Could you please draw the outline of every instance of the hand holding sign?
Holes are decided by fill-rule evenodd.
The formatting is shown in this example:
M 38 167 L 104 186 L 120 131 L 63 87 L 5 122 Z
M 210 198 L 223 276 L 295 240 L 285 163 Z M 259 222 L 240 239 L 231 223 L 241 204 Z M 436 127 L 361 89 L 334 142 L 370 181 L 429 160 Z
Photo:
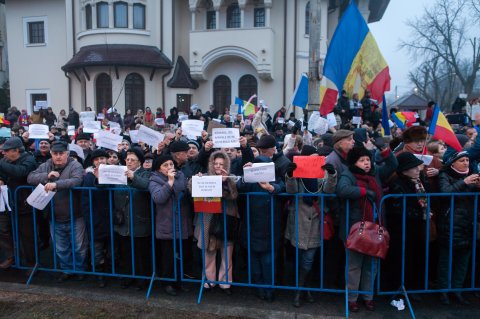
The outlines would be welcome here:
M 192 197 L 222 197 L 222 176 L 192 176 Z
M 238 128 L 214 128 L 212 131 L 212 139 L 215 148 L 229 148 L 240 147 L 240 136 Z

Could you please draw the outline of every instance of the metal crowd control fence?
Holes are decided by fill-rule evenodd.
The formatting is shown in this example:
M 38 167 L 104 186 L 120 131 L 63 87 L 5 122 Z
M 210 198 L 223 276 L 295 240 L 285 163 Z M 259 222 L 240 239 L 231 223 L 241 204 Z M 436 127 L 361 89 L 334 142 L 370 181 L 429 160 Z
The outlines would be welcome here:
M 240 194 L 238 201 L 240 205 L 245 205 L 245 210 L 241 212 L 241 225 L 247 252 L 247 279 L 243 281 L 236 281 L 229 277 L 229 268 L 226 208 L 223 204 L 224 234 L 223 243 L 226 280 L 208 280 L 206 276 L 204 230 L 204 213 L 198 213 L 197 227 L 201 228 L 202 254 L 202 276 L 198 279 L 184 278 L 184 251 L 194 247 L 183 247 L 182 240 L 177 241 L 176 234 L 182 234 L 181 212 L 181 202 L 186 200 L 182 195 L 172 206 L 172 223 L 174 268 L 174 276 L 170 278 L 162 278 L 157 276 L 155 228 L 155 205 L 149 196 L 148 192 L 122 187 L 109 188 L 79 187 L 70 190 L 70 199 L 69 212 L 70 216 L 72 269 L 62 269 L 58 266 L 55 232 L 53 232 L 51 239 L 53 249 L 50 267 L 42 262 L 39 250 L 39 237 L 37 221 L 40 212 L 32 207 L 34 239 L 34 265 L 24 265 L 21 260 L 21 244 L 22 240 L 19 236 L 18 209 L 18 192 L 26 189 L 32 190 L 32 186 L 24 186 L 17 188 L 14 197 L 14 210 L 12 221 L 13 236 L 15 243 L 15 267 L 32 270 L 26 284 L 30 284 L 37 271 L 62 272 L 91 275 L 146 280 L 150 280 L 146 297 L 149 298 L 155 281 L 200 283 L 198 303 L 201 302 L 205 284 L 219 284 L 267 289 L 283 289 L 344 294 L 346 316 L 349 317 L 348 304 L 348 293 L 356 293 L 366 295 L 375 295 L 375 281 L 377 277 L 377 295 L 404 295 L 412 317 L 416 318 L 408 294 L 417 293 L 476 291 L 480 290 L 476 283 L 476 245 L 477 220 L 478 200 L 478 193 L 440 194 L 422 194 L 427 200 L 427 215 L 430 211 L 431 197 L 450 198 L 450 210 L 455 211 L 455 197 L 474 197 L 471 273 L 469 288 L 452 288 L 452 262 L 454 252 L 452 230 L 454 226 L 454 214 L 450 214 L 449 219 L 450 235 L 448 249 L 448 287 L 437 288 L 429 286 L 430 226 L 430 219 L 426 218 L 424 285 L 423 289 L 411 289 L 405 286 L 405 240 L 407 235 L 406 228 L 406 198 L 417 197 L 417 194 L 388 195 L 383 197 L 380 207 L 384 207 L 387 214 L 389 210 L 387 199 L 399 199 L 402 203 L 402 231 L 400 284 L 397 290 L 382 290 L 381 270 L 382 263 L 378 260 L 372 264 L 371 291 L 353 291 L 348 289 L 349 250 L 346 250 L 344 275 L 345 283 L 344 290 L 325 286 L 324 262 L 330 257 L 325 255 L 325 246 L 323 230 L 326 211 L 330 204 L 329 200 L 336 200 L 336 196 L 327 194 L 289 194 L 285 193 L 273 195 L 268 193 L 258 192 Z M 312 197 L 317 198 L 319 207 L 320 245 L 317 252 L 319 256 L 319 281 L 316 287 L 299 286 L 299 201 L 305 198 Z M 139 274 L 136 270 L 134 236 L 135 225 L 134 196 L 138 193 L 143 193 L 150 202 L 151 237 L 151 270 L 149 274 Z M 95 209 L 92 203 L 92 194 L 98 191 L 108 192 L 109 224 L 108 234 L 110 238 L 109 244 L 111 271 L 99 271 L 95 264 L 95 239 L 93 229 Z M 283 218 L 282 211 L 287 203 L 295 208 L 295 258 L 294 263 L 295 275 L 294 284 L 279 283 L 277 279 L 276 259 L 278 255 L 279 249 L 283 249 L 284 230 L 276 224 Z M 115 204 L 114 195 L 119 192 L 127 192 L 129 203 L 129 232 L 131 273 L 118 272 L 118 261 L 116 257 L 116 241 L 114 219 Z M 270 230 L 269 244 L 270 248 L 266 257 L 270 262 L 269 269 L 264 269 L 269 276 L 262 282 L 258 282 L 252 278 L 252 255 L 256 247 L 252 247 L 251 219 L 254 213 L 265 217 L 269 215 L 268 221 Z M 78 192 L 86 194 L 88 201 L 88 216 L 83 216 L 92 225 L 86 235 L 89 242 L 89 250 L 91 257 L 91 268 L 77 269 L 75 250 L 76 246 L 74 221 L 75 213 L 81 207 L 74 207 L 73 198 Z M 54 206 L 55 198 L 48 207 L 47 212 L 52 230 L 56 227 Z M 262 199 L 266 200 L 266 210 L 252 211 L 251 205 Z M 351 202 L 347 201 L 343 210 L 347 221 L 345 230 L 347 234 L 351 225 L 348 225 Z M 237 240 L 234 245 L 241 245 Z M 178 270 L 176 264 L 178 260 L 179 265 Z M 378 268 L 378 277 L 375 275 Z

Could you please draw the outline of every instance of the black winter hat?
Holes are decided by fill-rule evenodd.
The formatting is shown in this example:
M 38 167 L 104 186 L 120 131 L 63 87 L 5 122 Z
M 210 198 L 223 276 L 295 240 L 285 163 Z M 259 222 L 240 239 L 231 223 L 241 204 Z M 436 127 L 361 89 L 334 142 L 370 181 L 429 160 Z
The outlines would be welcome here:
M 158 171 L 158 170 L 162 164 L 170 160 L 173 162 L 174 162 L 172 156 L 168 155 L 162 155 L 155 158 L 152 165 L 152 171 Z
M 423 164 L 423 161 L 417 158 L 413 153 L 407 152 L 403 152 L 397 156 L 398 165 L 397 170 L 398 173 L 402 173 L 402 172 L 420 165 Z
M 103 149 L 95 149 L 92 153 L 90 158 L 93 163 L 93 161 L 95 158 L 102 157 L 108 158 L 108 156 L 107 152 Z
M 364 147 L 363 146 L 361 147 L 355 147 L 351 150 L 349 152 L 347 156 L 347 162 L 349 166 L 354 166 L 355 164 L 358 160 L 359 159 L 364 156 L 368 156 L 371 160 L 372 157 L 372 153 Z
M 310 145 L 304 145 L 301 151 L 301 155 L 304 156 L 309 156 L 317 153 L 317 149 L 314 147 Z
M 188 151 L 189 150 L 189 146 L 186 142 L 182 141 L 177 141 L 173 143 L 172 143 L 169 148 L 171 153 Z
M 143 164 L 145 159 L 143 151 L 139 148 L 138 147 L 134 147 L 127 150 L 127 156 L 129 152 L 130 153 L 134 153 L 137 157 L 141 163 L 142 164 Z
M 256 144 L 256 147 L 261 149 L 265 149 L 272 148 L 276 146 L 276 142 L 275 137 L 274 137 L 271 135 L 263 135 L 260 139 Z

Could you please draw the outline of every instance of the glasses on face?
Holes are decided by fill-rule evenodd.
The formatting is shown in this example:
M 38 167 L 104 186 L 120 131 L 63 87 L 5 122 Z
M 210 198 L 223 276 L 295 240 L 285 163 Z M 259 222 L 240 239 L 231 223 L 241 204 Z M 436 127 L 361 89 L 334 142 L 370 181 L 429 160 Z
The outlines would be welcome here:
M 145 160 L 145 163 L 151 163 L 154 161 L 150 159 L 147 160 Z
M 128 158 L 124 161 L 129 162 L 138 162 L 138 159 Z

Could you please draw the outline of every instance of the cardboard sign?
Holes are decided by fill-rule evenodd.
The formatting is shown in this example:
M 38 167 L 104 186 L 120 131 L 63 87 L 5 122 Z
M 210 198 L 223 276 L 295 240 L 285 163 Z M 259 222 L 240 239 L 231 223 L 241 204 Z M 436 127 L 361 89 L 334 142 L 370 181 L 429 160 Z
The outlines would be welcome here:
M 325 156 L 294 156 L 293 161 L 297 166 L 293 173 L 293 177 L 300 178 L 323 178 L 325 174 L 324 170 L 321 167 L 325 165 Z
M 29 135 L 29 139 L 47 139 L 49 138 L 48 134 L 49 130 L 48 125 L 38 124 L 30 124 L 28 128 Z
M 250 167 L 244 168 L 244 182 L 249 183 L 266 182 L 275 181 L 275 167 L 274 163 L 255 163 Z
M 182 135 L 185 135 L 191 137 L 201 136 L 204 126 L 204 122 L 199 120 L 186 120 L 184 121 L 183 121 L 181 126 L 182 130 Z
M 118 146 L 122 141 L 123 137 L 119 135 L 114 134 L 107 131 L 101 131 L 97 132 L 96 142 L 97 146 L 116 151 L 118 151 Z
M 201 176 L 203 177 L 196 176 L 192 176 L 192 197 L 222 197 L 222 176 Z
M 99 167 L 99 171 L 98 184 L 110 184 L 123 185 L 127 185 L 127 178 L 126 174 L 127 168 L 126 166 L 114 165 L 109 165 L 101 164 Z
M 240 136 L 238 128 L 213 128 L 212 131 L 212 140 L 215 148 L 229 148 L 240 147 L 240 141 L 239 143 Z
M 94 133 L 98 132 L 101 128 L 100 122 L 98 121 L 93 121 L 90 120 L 83 122 L 83 132 L 86 133 Z
M 220 123 L 220 121 L 210 121 L 208 126 L 207 129 L 208 134 L 211 135 L 214 128 L 226 128 L 226 125 Z
M 142 142 L 147 144 L 155 148 L 157 147 L 159 143 L 163 141 L 164 137 L 164 134 L 149 128 L 143 125 L 141 125 L 138 131 L 137 138 L 139 142 Z

